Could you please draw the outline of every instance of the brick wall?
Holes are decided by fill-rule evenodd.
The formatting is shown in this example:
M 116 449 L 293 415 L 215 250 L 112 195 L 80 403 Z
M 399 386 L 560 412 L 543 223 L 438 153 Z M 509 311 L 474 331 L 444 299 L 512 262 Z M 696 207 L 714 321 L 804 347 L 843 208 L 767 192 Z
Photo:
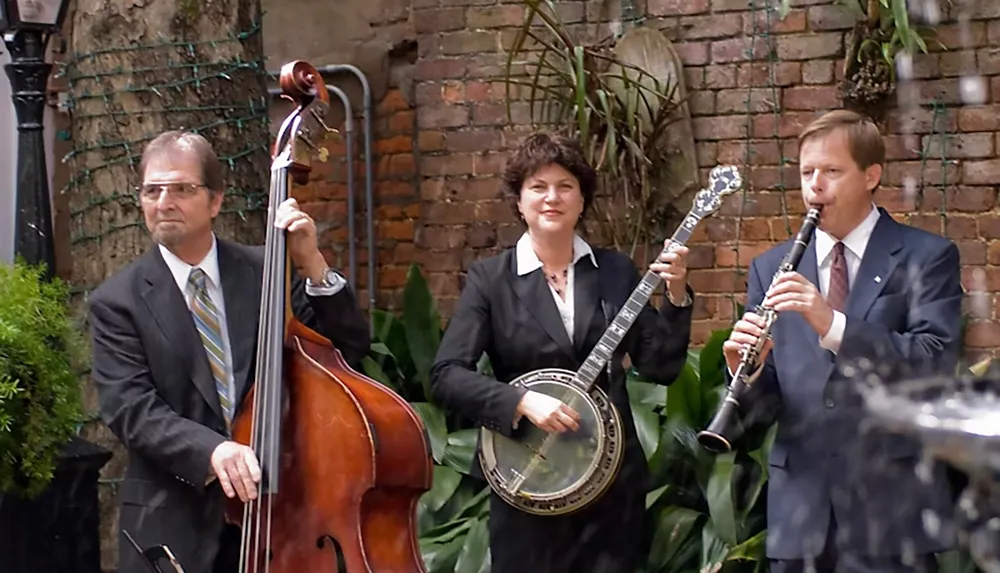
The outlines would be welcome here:
M 793 0 L 793 10 L 782 22 L 764 9 L 765 0 L 648 0 L 637 5 L 646 25 L 658 28 L 673 41 L 684 66 L 699 160 L 704 172 L 719 162 L 733 162 L 743 168 L 750 183 L 745 204 L 733 197 L 720 213 L 700 226 L 693 243 L 691 282 L 699 296 L 693 342 L 701 343 L 712 329 L 727 326 L 732 317 L 732 292 L 739 301 L 745 285 L 741 272 L 753 257 L 796 230 L 803 211 L 795 166 L 781 163 L 798 155 L 794 137 L 817 113 L 840 106 L 837 83 L 841 78 L 845 33 L 853 22 L 830 0 Z M 470 261 L 510 245 L 521 234 L 507 206 L 497 198 L 497 178 L 509 149 L 524 131 L 507 126 L 502 77 L 505 52 L 524 13 L 518 2 L 489 0 L 412 0 L 411 23 L 419 50 L 410 84 L 390 93 L 380 105 L 378 179 L 381 305 L 395 306 L 406 264 L 421 262 L 446 316 L 461 288 L 460 273 Z M 968 34 L 960 34 L 957 15 L 945 12 L 937 37 L 949 48 L 915 58 L 914 75 L 919 107 L 891 112 L 885 130 L 891 161 L 876 199 L 899 219 L 946 235 L 960 244 L 964 282 L 971 294 L 969 308 L 980 318 L 969 327 L 967 345 L 978 351 L 1000 348 L 1000 327 L 992 323 L 1000 296 L 1000 219 L 995 210 L 1000 171 L 1000 63 L 1000 5 L 984 3 L 970 14 Z M 579 41 L 605 36 L 619 14 L 620 0 L 560 1 L 560 13 Z M 972 71 L 985 79 L 985 105 L 964 105 L 960 93 L 960 77 Z M 514 102 L 515 124 L 523 125 L 527 116 L 524 102 Z

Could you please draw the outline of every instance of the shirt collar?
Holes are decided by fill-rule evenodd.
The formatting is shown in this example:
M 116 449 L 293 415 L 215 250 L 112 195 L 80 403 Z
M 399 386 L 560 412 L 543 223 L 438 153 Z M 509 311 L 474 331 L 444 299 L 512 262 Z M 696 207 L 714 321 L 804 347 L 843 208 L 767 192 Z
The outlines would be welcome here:
M 873 203 L 871 210 L 866 218 L 843 239 L 845 249 L 850 251 L 859 259 L 863 258 L 864 253 L 875 226 L 880 216 L 879 211 Z M 816 229 L 816 253 L 819 268 L 825 266 L 828 262 L 837 239 L 822 230 Z
M 517 275 L 522 276 L 532 272 L 542 267 L 542 263 L 532 248 L 530 236 L 526 231 L 518 241 L 516 245 L 516 249 Z M 574 234 L 573 245 L 573 259 L 571 265 L 575 265 L 579 260 L 588 255 L 596 268 L 597 262 L 592 249 L 588 243 L 578 234 Z
M 163 245 L 158 245 L 162 256 L 182 293 L 186 292 L 189 276 L 193 268 L 201 268 L 206 274 L 211 285 L 221 288 L 221 283 L 217 252 L 217 240 L 213 232 L 211 248 L 202 261 L 193 266 L 180 259 Z

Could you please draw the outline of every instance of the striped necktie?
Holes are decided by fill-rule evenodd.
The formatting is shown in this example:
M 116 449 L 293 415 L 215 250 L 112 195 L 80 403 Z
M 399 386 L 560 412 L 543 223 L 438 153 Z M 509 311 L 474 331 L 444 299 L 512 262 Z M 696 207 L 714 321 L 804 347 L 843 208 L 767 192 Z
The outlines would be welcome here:
M 831 267 L 827 300 L 833 309 L 839 311 L 843 312 L 849 291 L 849 278 L 843 242 L 837 242 L 834 247 L 834 256 Z
M 210 298 L 206 287 L 207 275 L 201 268 L 195 268 L 190 273 L 189 282 L 194 288 L 194 294 L 192 298 L 191 307 L 197 329 L 201 337 L 216 384 L 217 391 L 227 426 L 231 424 L 232 414 L 232 402 L 230 395 L 220 320 L 220 316 L 217 308 Z

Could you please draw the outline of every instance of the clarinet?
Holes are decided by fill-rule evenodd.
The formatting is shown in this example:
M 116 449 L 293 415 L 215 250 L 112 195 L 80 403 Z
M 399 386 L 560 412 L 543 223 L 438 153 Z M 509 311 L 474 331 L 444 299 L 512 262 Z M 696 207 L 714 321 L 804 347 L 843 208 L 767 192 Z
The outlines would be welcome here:
M 754 312 L 764 319 L 763 331 L 754 345 L 743 347 L 741 361 L 733 375 L 732 381 L 728 388 L 727 392 L 709 426 L 698 434 L 698 441 L 707 450 L 713 453 L 725 453 L 732 450 L 732 442 L 741 432 L 739 417 L 740 400 L 750 386 L 749 376 L 756 370 L 759 358 L 769 337 L 772 326 L 778 317 L 778 312 L 761 304 Z M 796 270 L 801 259 L 815 232 L 823 206 L 817 206 L 810 209 L 802 226 L 795 238 L 791 250 L 787 253 L 772 279 L 772 286 L 780 274 Z

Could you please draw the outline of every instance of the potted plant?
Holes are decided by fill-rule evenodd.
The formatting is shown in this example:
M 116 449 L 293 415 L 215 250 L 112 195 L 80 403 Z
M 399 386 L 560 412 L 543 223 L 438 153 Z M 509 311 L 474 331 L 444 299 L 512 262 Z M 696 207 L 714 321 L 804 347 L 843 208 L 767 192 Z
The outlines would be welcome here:
M 611 35 L 598 42 L 575 41 L 573 28 L 563 23 L 552 0 L 520 0 L 526 15 L 507 52 L 504 79 L 508 121 L 515 132 L 525 119 L 531 128 L 556 131 L 580 141 L 589 163 L 597 170 L 601 181 L 594 198 L 594 212 L 601 214 L 583 225 L 589 239 L 646 259 L 643 247 L 657 245 L 681 223 L 693 193 L 697 191 L 698 170 L 682 63 L 668 39 L 653 27 L 636 27 L 620 37 Z M 513 106 L 525 114 L 517 118 Z
M 840 87 L 845 107 L 866 113 L 877 120 L 882 120 L 896 92 L 897 71 L 897 55 L 901 52 L 913 57 L 917 52 L 928 53 L 927 41 L 932 31 L 915 25 L 915 14 L 911 15 L 906 0 L 837 0 L 855 17 L 856 23 L 848 42 L 844 63 L 844 79 Z
M 59 279 L 44 280 L 42 269 L 19 261 L 12 265 L 0 263 L 0 497 L 0 529 L 6 533 L 0 540 L 0 555 L 4 556 L 4 570 L 13 573 L 32 571 L 99 571 L 96 482 L 98 471 L 112 454 L 75 436 L 83 417 L 79 374 L 84 350 L 82 331 L 70 316 L 67 286 Z

